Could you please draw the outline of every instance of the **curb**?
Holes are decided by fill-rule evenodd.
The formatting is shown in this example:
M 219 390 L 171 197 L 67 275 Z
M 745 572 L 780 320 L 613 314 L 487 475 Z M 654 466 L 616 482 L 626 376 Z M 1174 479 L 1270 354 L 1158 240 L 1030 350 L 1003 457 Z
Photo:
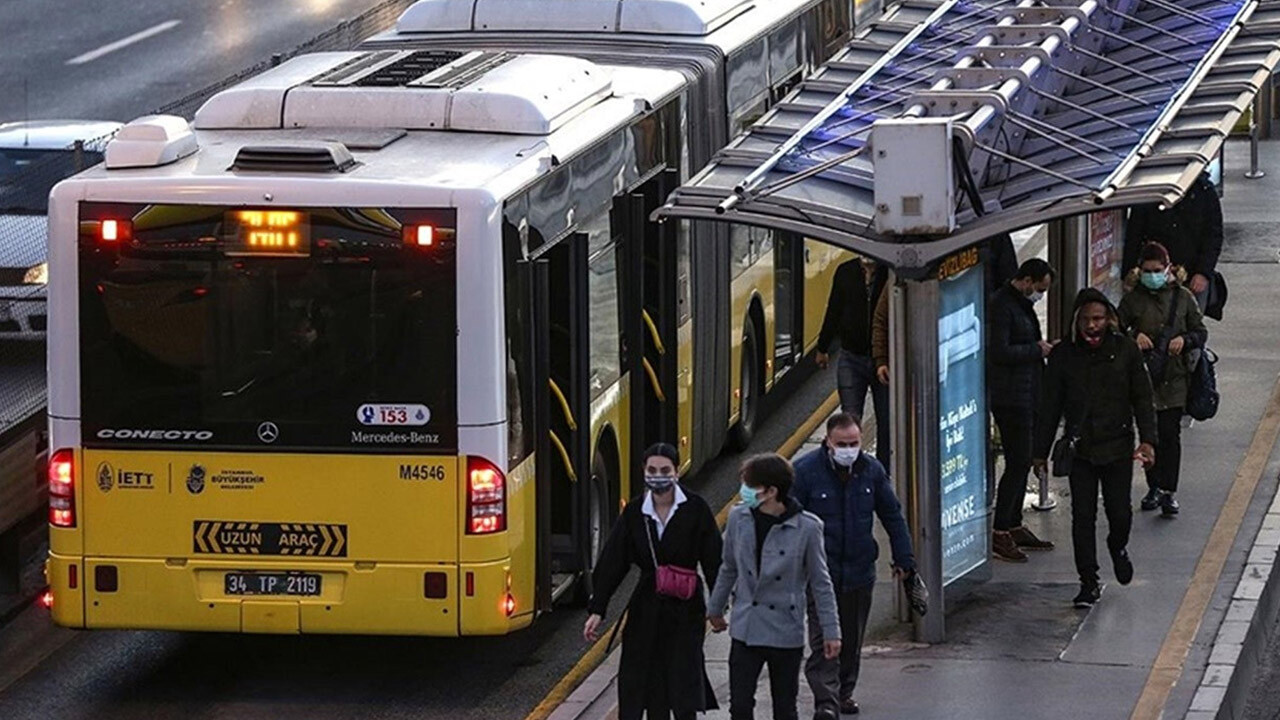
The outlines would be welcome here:
M 1266 648 L 1270 630 L 1280 613 L 1280 572 L 1275 572 L 1280 544 L 1280 492 L 1276 493 L 1250 550 L 1243 575 L 1235 587 L 1226 615 L 1219 628 L 1212 646 L 1208 665 L 1195 693 L 1185 720 L 1232 720 L 1241 717 L 1246 707 L 1253 679 Z

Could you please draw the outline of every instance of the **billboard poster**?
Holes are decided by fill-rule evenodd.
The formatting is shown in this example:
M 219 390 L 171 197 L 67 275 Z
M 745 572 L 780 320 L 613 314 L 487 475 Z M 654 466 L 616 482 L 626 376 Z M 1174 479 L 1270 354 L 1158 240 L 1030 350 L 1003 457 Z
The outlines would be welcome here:
M 971 265 L 961 257 L 961 262 L 944 261 L 940 275 L 940 301 L 938 326 L 939 356 L 938 360 L 941 526 L 943 583 L 947 585 L 984 563 L 989 555 L 987 488 L 987 416 L 985 384 L 984 278 L 975 250 Z
M 1124 210 L 1112 210 L 1092 213 L 1089 216 L 1089 286 L 1103 292 L 1112 303 L 1118 304 L 1123 293 L 1123 279 L 1121 275 L 1121 266 L 1123 259 L 1123 234 Z
M 868 21 L 880 13 L 883 5 L 883 0 L 854 0 L 854 26 L 859 29 Z

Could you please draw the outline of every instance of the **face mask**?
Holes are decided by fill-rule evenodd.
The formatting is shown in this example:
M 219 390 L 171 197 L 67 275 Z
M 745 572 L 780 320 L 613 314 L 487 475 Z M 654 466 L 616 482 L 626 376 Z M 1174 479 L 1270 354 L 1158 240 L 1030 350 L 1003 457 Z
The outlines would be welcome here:
M 859 456 L 860 452 L 860 447 L 837 447 L 832 450 L 832 455 L 834 462 L 842 467 L 847 468 L 852 466 Z
M 739 495 L 741 500 L 748 508 L 755 509 L 760 505 L 761 501 L 759 497 L 759 490 L 743 484 L 740 486 Z
M 1141 276 L 1141 281 L 1144 286 L 1152 290 L 1158 290 L 1164 287 L 1167 282 L 1167 274 L 1165 271 L 1155 272 L 1142 271 Z
M 1045 293 L 1040 291 L 1034 291 L 1026 298 L 1033 304 L 1037 303 L 1045 297 Z
M 672 490 L 675 484 L 675 480 L 671 477 L 665 476 L 646 475 L 644 481 L 647 488 L 652 492 L 656 494 L 664 494 Z

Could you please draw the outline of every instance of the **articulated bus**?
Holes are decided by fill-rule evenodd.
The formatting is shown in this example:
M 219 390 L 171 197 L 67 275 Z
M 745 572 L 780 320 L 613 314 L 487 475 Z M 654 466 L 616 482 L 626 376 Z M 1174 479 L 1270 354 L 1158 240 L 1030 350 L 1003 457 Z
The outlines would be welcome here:
M 563 594 L 584 595 L 599 547 L 630 493 L 633 459 L 645 444 L 664 439 L 679 443 L 682 473 L 693 472 L 728 442 L 747 443 L 760 418 L 761 399 L 815 344 L 834 268 L 846 258 L 820 244 L 786 234 L 647 220 L 672 189 L 844 42 L 851 31 L 848 0 L 504 2 L 500 29 L 483 27 L 489 0 L 426 0 L 407 11 L 398 28 L 353 51 L 301 55 L 210 98 L 191 122 L 168 116 L 139 118 L 119 132 L 101 165 L 55 187 L 50 202 L 50 582 L 56 623 L 79 628 L 153 628 L 263 633 L 504 634 L 524 627 Z

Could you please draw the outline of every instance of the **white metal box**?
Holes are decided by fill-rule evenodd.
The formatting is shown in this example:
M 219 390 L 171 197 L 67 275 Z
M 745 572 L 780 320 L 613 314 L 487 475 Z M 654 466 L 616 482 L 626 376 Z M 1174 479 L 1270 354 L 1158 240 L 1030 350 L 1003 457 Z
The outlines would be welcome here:
M 916 119 L 881 119 L 874 124 L 871 141 L 874 170 L 874 190 L 876 209 L 876 228 L 879 233 L 891 235 L 931 235 L 948 234 L 955 229 L 956 185 L 952 159 L 952 124 L 950 118 L 920 118 Z

